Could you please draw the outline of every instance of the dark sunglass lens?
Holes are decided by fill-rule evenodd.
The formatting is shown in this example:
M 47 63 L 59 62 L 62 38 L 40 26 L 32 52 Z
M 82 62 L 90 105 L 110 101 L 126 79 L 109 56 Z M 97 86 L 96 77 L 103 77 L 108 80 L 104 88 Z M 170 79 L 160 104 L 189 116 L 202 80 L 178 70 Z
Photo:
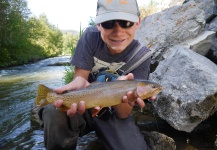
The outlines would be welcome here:
M 115 23 L 115 21 L 113 20 L 109 21 L 108 21 L 101 23 L 101 26 L 106 29 L 112 29 L 114 27 Z
M 133 26 L 134 24 L 134 22 L 127 21 L 123 20 L 118 20 L 119 25 L 123 28 L 129 28 Z

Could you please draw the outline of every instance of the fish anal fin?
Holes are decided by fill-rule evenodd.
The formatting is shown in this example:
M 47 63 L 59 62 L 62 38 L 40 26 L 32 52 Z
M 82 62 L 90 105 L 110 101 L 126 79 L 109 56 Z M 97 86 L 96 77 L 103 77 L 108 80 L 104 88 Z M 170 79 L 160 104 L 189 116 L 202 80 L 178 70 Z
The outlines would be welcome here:
M 92 117 L 94 117 L 101 111 L 103 107 L 100 107 L 99 111 L 98 109 L 96 109 L 92 108 Z

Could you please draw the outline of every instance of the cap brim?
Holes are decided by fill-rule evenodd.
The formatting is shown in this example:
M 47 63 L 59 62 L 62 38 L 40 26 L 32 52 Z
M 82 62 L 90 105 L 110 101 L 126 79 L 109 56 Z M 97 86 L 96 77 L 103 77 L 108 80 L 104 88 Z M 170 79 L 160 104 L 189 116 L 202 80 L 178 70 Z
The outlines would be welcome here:
M 139 17 L 137 15 L 124 12 L 110 12 L 112 13 L 107 13 L 100 15 L 96 16 L 95 21 L 96 24 L 101 24 L 99 23 L 105 22 L 111 20 L 125 20 L 133 22 L 139 22 Z

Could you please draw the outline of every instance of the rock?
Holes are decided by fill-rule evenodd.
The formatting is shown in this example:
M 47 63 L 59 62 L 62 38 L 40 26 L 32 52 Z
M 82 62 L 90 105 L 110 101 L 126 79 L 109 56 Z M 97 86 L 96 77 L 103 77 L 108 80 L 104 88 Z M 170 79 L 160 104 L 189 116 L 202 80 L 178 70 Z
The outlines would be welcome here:
M 217 29 L 217 17 L 215 17 L 210 23 L 209 25 L 208 23 L 208 30 L 213 31 L 215 31 L 216 33 Z
M 34 107 L 31 112 L 31 126 L 34 127 L 39 127 L 43 124 L 40 118 L 39 117 L 38 112 L 40 108 L 38 107 Z
M 216 4 L 214 3 L 216 3 L 215 0 L 189 0 L 191 1 L 195 1 L 193 2 L 197 3 L 198 7 L 202 9 L 203 11 L 204 9 L 205 15 L 205 20 L 208 21 L 212 18 L 213 18 L 213 15 L 217 14 Z
M 161 133 L 155 132 L 156 131 L 150 132 L 144 132 L 143 130 L 144 137 L 151 150 L 176 150 L 176 146 L 175 141 L 171 138 Z
M 147 17 L 141 21 L 141 25 L 136 34 L 136 39 L 140 41 L 143 45 L 148 45 L 153 52 L 151 71 L 155 72 L 151 75 L 150 80 L 155 80 L 163 85 L 163 91 L 160 95 L 154 106 L 158 113 L 158 115 L 176 129 L 183 131 L 190 132 L 201 122 L 206 119 L 216 111 L 217 104 L 217 91 L 216 87 L 217 71 L 215 63 L 217 63 L 216 27 L 217 23 L 216 19 L 217 13 L 217 0 L 185 0 L 182 6 L 175 6 L 153 15 Z M 175 45 L 181 45 L 179 46 L 173 46 Z M 207 58 L 211 60 L 210 62 Z M 200 56 L 202 55 L 207 57 Z
M 183 48 L 182 46 L 174 46 L 166 60 L 160 62 L 159 66 L 157 68 L 150 76 L 150 80 L 160 83 L 163 87 L 162 93 L 159 94 L 159 98 L 153 104 L 159 116 L 165 120 L 173 127 L 178 130 L 190 132 L 200 123 L 214 113 L 217 109 L 217 66 L 211 61 L 187 48 Z
M 189 48 L 194 51 L 200 54 L 205 56 L 209 51 L 210 49 L 213 45 L 215 38 L 216 33 L 213 31 L 205 31 L 200 34 L 195 38 L 191 40 L 187 41 L 187 44 L 183 43 L 184 47 Z
M 140 28 L 137 30 L 135 38 L 139 40 L 142 44 L 147 45 L 151 48 L 150 49 L 154 52 L 152 59 L 152 63 L 159 62 L 164 59 L 163 56 L 167 51 L 168 49 L 174 45 L 181 43 L 189 39 L 193 39 L 193 38 L 197 37 L 198 34 L 201 33 L 205 26 L 205 20 L 204 11 L 198 7 L 196 3 L 192 1 L 184 4 L 180 6 L 175 6 L 170 8 L 165 11 L 149 16 L 142 20 L 141 23 Z
M 207 55 L 205 56 L 208 58 L 212 61 L 217 64 L 217 37 L 214 41 L 214 43 L 211 48 Z

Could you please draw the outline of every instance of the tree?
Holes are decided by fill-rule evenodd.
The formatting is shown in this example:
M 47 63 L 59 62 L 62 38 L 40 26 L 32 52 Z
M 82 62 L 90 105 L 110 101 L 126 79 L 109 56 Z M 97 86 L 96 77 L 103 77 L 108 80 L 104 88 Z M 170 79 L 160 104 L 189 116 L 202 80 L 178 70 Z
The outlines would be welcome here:
M 3 59 L 0 60 L 0 66 L 4 65 L 8 63 L 16 63 L 17 58 L 18 59 L 23 62 L 22 58 L 24 57 L 18 57 L 17 53 L 19 53 L 19 49 L 17 52 L 17 49 L 24 48 L 27 43 L 24 41 L 29 37 L 28 30 L 28 26 L 26 20 L 27 19 L 30 12 L 26 6 L 26 1 L 22 0 L 0 0 L 0 9 L 1 7 L 0 14 L 0 21 L 1 19 L 0 28 L 0 34 L 1 38 L 0 43 L 0 52 Z M 22 52 L 21 55 L 23 54 Z
M 57 56 L 62 53 L 61 52 L 63 47 L 63 40 L 61 31 L 56 27 L 48 22 L 48 20 L 45 14 L 43 14 L 39 16 L 39 19 L 35 18 L 34 17 L 30 18 L 29 23 L 32 27 L 32 29 L 31 31 L 33 36 L 31 38 L 32 44 L 39 45 L 43 50 L 43 56 L 48 57 L 53 56 Z
M 53 25 L 49 23 L 47 18 L 45 15 L 41 15 L 38 19 L 34 17 L 29 18 L 30 12 L 28 8 L 25 0 L 0 0 L 0 53 L 1 57 L 0 62 L 0 67 L 3 67 L 11 65 L 16 65 L 25 63 L 47 57 L 56 56 L 62 53 L 63 41 L 62 34 L 60 30 Z
M 158 3 L 151 0 L 151 2 L 147 5 L 141 6 L 139 7 L 140 11 L 140 15 L 141 19 L 145 17 L 153 14 L 157 12 L 158 10 L 157 6 L 158 4 Z

